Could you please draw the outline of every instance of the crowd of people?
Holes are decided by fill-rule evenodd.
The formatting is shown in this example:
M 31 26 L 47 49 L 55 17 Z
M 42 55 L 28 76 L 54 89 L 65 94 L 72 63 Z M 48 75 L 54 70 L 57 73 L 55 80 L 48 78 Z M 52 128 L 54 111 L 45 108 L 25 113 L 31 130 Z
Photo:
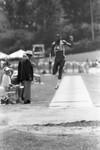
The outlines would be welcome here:
M 4 66 L 2 78 L 1 84 L 2 88 L 4 88 L 5 91 L 1 101 L 2 101 L 2 104 L 5 103 L 9 104 L 8 103 L 8 102 L 5 102 L 9 100 L 9 103 L 14 104 L 12 103 L 17 103 L 19 102 L 25 104 L 31 103 L 31 83 L 33 80 L 33 75 L 34 75 L 33 71 L 33 67 L 30 58 L 31 60 L 32 55 L 32 51 L 28 50 L 23 56 L 23 58 L 19 61 L 18 66 L 18 74 L 16 78 L 17 82 L 15 86 L 15 84 L 12 84 L 11 80 L 13 72 L 13 71 L 10 67 L 6 66 Z M 9 96 L 8 97 L 8 98 L 5 97 Z M 4 103 L 3 101 L 4 99 Z

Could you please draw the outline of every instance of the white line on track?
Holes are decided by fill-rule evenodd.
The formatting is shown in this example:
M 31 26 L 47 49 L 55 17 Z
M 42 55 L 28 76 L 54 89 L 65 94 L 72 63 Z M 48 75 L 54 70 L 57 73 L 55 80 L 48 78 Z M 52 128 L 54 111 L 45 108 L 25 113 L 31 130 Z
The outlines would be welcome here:
M 58 89 L 55 94 L 49 106 L 50 107 L 65 107 L 63 108 L 68 107 L 93 107 L 93 105 L 89 94 L 85 85 L 81 76 L 76 76 L 72 75 L 74 76 L 66 76 L 63 78 L 59 88 Z

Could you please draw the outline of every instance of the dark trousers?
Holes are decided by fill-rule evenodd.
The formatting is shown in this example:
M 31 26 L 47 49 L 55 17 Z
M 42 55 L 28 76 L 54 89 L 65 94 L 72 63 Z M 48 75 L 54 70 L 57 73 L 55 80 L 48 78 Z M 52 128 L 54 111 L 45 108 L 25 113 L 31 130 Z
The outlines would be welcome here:
M 31 82 L 29 81 L 23 81 L 24 85 L 24 93 L 23 91 L 24 102 L 26 102 L 28 100 L 32 101 L 31 100 Z
M 55 59 L 54 65 L 53 68 L 53 75 L 55 75 L 58 71 L 58 79 L 61 79 L 62 77 L 63 68 L 65 63 L 65 59 Z

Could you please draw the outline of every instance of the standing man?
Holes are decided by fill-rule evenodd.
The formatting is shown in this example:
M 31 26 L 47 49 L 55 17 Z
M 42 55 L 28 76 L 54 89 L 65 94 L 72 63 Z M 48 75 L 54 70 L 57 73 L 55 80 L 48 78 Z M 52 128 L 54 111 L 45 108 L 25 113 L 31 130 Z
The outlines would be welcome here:
M 19 61 L 18 68 L 18 82 L 22 83 L 24 87 L 23 97 L 24 101 L 24 104 L 27 104 L 31 102 L 31 83 L 33 80 L 33 68 L 30 60 L 32 56 L 32 51 L 28 50 L 28 52 L 27 50 L 25 55 L 24 53 L 22 60 Z
M 63 69 L 65 62 L 65 48 L 66 44 L 68 47 L 72 47 L 73 45 L 73 36 L 70 36 L 70 43 L 64 40 L 61 40 L 60 36 L 58 33 L 56 36 L 56 41 L 53 42 L 51 46 L 51 59 L 54 53 L 55 55 L 55 57 L 53 69 L 53 75 L 55 75 L 58 71 L 58 81 L 56 86 L 55 89 L 58 89 L 62 76 Z

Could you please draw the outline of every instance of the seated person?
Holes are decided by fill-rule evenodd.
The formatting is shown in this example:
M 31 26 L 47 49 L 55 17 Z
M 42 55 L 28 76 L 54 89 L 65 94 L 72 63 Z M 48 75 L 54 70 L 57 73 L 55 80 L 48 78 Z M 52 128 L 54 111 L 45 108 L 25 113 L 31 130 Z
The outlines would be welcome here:
M 9 67 L 5 67 L 4 69 L 4 73 L 2 79 L 2 83 L 1 84 L 5 89 L 6 92 L 15 91 L 16 91 L 16 99 L 15 97 L 16 101 L 18 101 L 22 103 L 21 99 L 20 90 L 20 85 L 15 85 L 11 83 L 11 76 L 10 78 L 11 74 L 11 69 Z
M 2 81 L 1 84 L 5 89 L 5 91 L 9 91 L 11 86 L 12 86 L 11 82 L 10 73 L 10 68 L 6 67 L 4 69 L 4 73 L 2 77 Z

